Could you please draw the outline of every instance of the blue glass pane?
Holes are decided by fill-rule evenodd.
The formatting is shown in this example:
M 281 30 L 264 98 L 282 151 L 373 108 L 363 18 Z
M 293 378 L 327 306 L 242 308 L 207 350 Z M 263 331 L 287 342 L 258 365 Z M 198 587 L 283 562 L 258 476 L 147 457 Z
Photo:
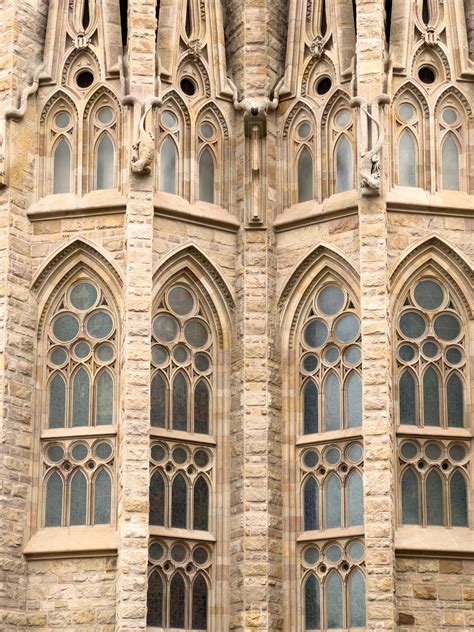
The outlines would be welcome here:
M 163 599 L 164 591 L 162 578 L 158 572 L 154 571 L 150 576 L 148 581 L 147 604 L 147 626 L 154 627 L 161 627 L 163 623 Z
M 402 492 L 402 524 L 419 524 L 419 483 L 418 478 L 412 469 L 408 469 L 403 475 L 401 484 Z
M 209 388 L 207 384 L 204 380 L 200 380 L 196 386 L 194 396 L 194 430 L 196 433 L 209 434 L 209 419 L 210 397 Z
M 72 424 L 74 427 L 85 426 L 89 426 L 90 383 L 88 373 L 84 368 L 80 368 L 73 377 L 73 401 Z
M 62 525 L 63 488 L 63 482 L 61 476 L 55 471 L 48 479 L 46 489 L 45 518 L 45 527 L 53 527 Z
M 320 630 L 320 590 L 319 583 L 314 574 L 310 574 L 305 583 L 304 594 L 305 624 L 305 632 L 311 632 L 315 630 Z
M 353 372 L 346 381 L 347 403 L 347 427 L 358 427 L 362 425 L 362 383 L 359 374 Z
M 184 629 L 186 624 L 186 586 L 183 577 L 178 573 L 176 573 L 171 580 L 169 598 L 169 611 L 170 627 L 173 628 Z
M 303 430 L 304 434 L 318 433 L 318 390 L 316 384 L 311 380 L 305 384 L 303 391 Z
M 175 146 L 172 140 L 168 136 L 162 144 L 160 155 L 160 190 L 168 193 L 176 194 L 176 165 L 177 159 Z
M 303 498 L 304 510 L 304 531 L 315 530 L 319 530 L 319 487 L 317 482 L 312 476 L 307 479 L 304 488 Z
M 167 390 L 165 381 L 163 377 L 160 373 L 156 373 L 152 380 L 151 387 L 151 408 L 150 412 L 151 424 L 154 427 L 160 427 L 164 428 L 166 424 L 167 396 Z
M 112 496 L 111 483 L 111 479 L 109 474 L 106 469 L 101 469 L 95 478 L 94 483 L 94 524 L 111 524 L 111 500 Z
M 440 408 L 439 377 L 437 372 L 430 366 L 425 372 L 423 378 L 423 393 L 424 415 L 424 424 L 427 426 L 440 426 Z
M 405 370 L 400 377 L 399 388 L 400 424 L 416 424 L 416 390 L 415 379 L 411 371 Z
M 354 471 L 350 476 L 347 483 L 347 496 L 348 518 L 347 520 L 348 526 L 362 525 L 364 522 L 364 509 L 363 486 L 363 482 L 361 474 L 357 471 Z
M 70 512 L 69 523 L 71 526 L 76 525 L 85 525 L 87 518 L 87 481 L 84 475 L 81 471 L 76 471 L 72 479 L 70 487 Z
M 96 180 L 96 189 L 109 189 L 114 188 L 115 162 L 115 153 L 114 146 L 111 139 L 108 134 L 104 134 L 101 139 L 98 146 L 97 151 Z
M 172 415 L 173 423 L 173 429 L 186 431 L 188 428 L 188 382 L 182 373 L 178 373 L 175 377 L 173 383 L 172 395 L 173 405 L 173 417 Z
M 192 600 L 192 630 L 207 630 L 208 591 L 208 589 L 206 581 L 203 575 L 199 573 L 193 583 Z
M 150 525 L 159 526 L 164 526 L 165 522 L 165 484 L 162 475 L 157 469 L 151 477 L 149 495 L 149 521 Z
M 464 477 L 458 470 L 453 475 L 450 482 L 450 493 L 451 515 L 451 525 L 455 527 L 468 527 L 468 500 L 466 479 Z
M 66 401 L 66 385 L 64 379 L 57 373 L 50 382 L 49 391 L 49 428 L 56 428 L 65 427 Z
M 305 146 L 299 155 L 298 162 L 298 202 L 304 202 L 313 199 L 313 160 L 310 152 Z
M 337 145 L 336 152 L 336 192 L 341 192 L 349 190 L 353 188 L 352 149 L 351 145 L 346 137 L 342 136 Z
M 174 528 L 187 528 L 187 485 L 182 475 L 178 474 L 174 480 L 172 486 L 172 503 L 171 512 L 172 516 L 171 521 L 171 526 Z
M 326 597 L 327 619 L 327 625 L 328 629 L 343 628 L 343 607 L 342 584 L 342 580 L 340 576 L 337 572 L 333 571 L 328 577 L 326 585 Z
M 194 484 L 193 497 L 193 528 L 199 530 L 208 530 L 209 502 L 209 489 L 205 480 L 201 475 Z
M 331 474 L 326 481 L 324 493 L 325 499 L 325 528 L 335 528 L 342 527 L 341 504 L 341 484 L 339 479 L 336 474 Z
M 449 378 L 447 382 L 447 402 L 448 422 L 448 426 L 453 427 L 464 427 L 464 413 L 463 390 L 463 383 L 459 376 L 454 372 Z
M 443 494 L 443 483 L 441 478 L 436 471 L 431 471 L 426 480 L 426 502 L 427 524 L 430 525 L 443 525 L 444 521 Z
M 324 399 L 325 421 L 325 431 L 341 430 L 340 389 L 340 381 L 338 377 L 335 373 L 331 372 L 326 378 L 324 384 Z
M 96 425 L 107 425 L 113 423 L 113 399 L 114 395 L 113 388 L 113 380 L 109 371 L 103 371 L 98 378 L 96 389 Z
M 349 627 L 365 627 L 366 623 L 366 603 L 365 578 L 362 572 L 357 569 L 350 575 L 349 582 Z

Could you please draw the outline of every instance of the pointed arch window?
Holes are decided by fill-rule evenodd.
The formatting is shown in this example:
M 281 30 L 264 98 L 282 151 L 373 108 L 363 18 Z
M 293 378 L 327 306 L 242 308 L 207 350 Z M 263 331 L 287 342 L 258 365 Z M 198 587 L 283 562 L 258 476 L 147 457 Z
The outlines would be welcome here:
M 398 182 L 400 186 L 417 187 L 417 152 L 415 139 L 411 131 L 406 128 L 400 135 L 398 147 Z
M 336 144 L 336 149 L 335 153 L 336 157 L 336 193 L 347 191 L 353 188 L 353 164 L 352 145 L 344 134 Z
M 84 161 L 86 172 L 85 191 L 115 189 L 118 185 L 118 164 L 120 140 L 120 107 L 113 96 L 108 93 L 102 93 L 100 90 L 92 95 L 84 111 Z
M 330 182 L 330 186 L 323 182 L 323 191 L 326 190 L 328 195 L 348 191 L 354 188 L 354 126 L 353 115 L 345 99 L 341 99 L 337 105 L 323 114 L 323 120 L 328 116 L 328 123 L 324 125 L 325 127 L 327 142 L 327 151 L 332 163 L 330 167 L 327 180 Z
M 63 137 L 61 137 L 54 150 L 53 183 L 53 193 L 67 193 L 71 192 L 72 165 L 71 148 L 69 142 Z
M 459 147 L 454 135 L 452 132 L 448 132 L 444 138 L 442 145 L 442 188 L 449 190 L 460 190 L 460 162 Z
M 160 152 L 160 190 L 169 193 L 176 194 L 177 189 L 176 185 L 177 173 L 177 156 L 176 147 L 172 139 L 168 135 L 162 144 Z
M 199 200 L 211 203 L 214 203 L 215 193 L 215 168 L 213 156 L 209 148 L 205 148 L 202 152 L 199 161 Z
M 67 526 L 109 524 L 113 523 L 113 479 L 115 456 L 115 395 L 117 391 L 117 367 L 116 363 L 117 317 L 109 294 L 96 281 L 81 273 L 64 286 L 52 302 L 52 308 L 45 318 L 43 375 L 47 385 L 45 399 L 47 431 L 62 429 L 62 439 L 52 440 L 42 429 L 41 446 L 45 473 L 43 480 L 43 503 L 45 508 L 43 526 Z M 101 438 L 93 429 L 99 426 L 110 429 L 107 438 Z
M 228 130 L 222 113 L 215 107 L 207 107 L 198 118 L 197 127 L 196 166 L 196 173 L 197 179 L 196 183 L 195 194 L 198 200 L 223 206 L 227 203 L 228 196 L 226 180 L 228 179 L 225 171 L 228 155 L 227 143 L 228 139 Z
M 97 147 L 96 166 L 96 189 L 112 189 L 115 185 L 115 149 L 112 141 L 108 133 L 104 133 L 99 140 Z
M 313 171 L 313 157 L 308 147 L 304 146 L 299 155 L 297 164 L 298 186 L 298 202 L 304 202 L 314 198 L 313 182 L 314 178 Z

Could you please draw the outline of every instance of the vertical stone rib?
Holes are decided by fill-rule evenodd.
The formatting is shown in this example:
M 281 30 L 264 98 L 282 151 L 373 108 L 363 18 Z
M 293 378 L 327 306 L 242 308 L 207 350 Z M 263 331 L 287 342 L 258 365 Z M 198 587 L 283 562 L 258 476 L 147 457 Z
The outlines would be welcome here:
M 117 585 L 117 631 L 146 629 L 149 460 L 149 412 L 151 308 L 152 296 L 153 211 L 153 177 L 131 175 L 125 222 L 125 277 L 122 346 L 121 383 L 122 391 L 119 433 L 120 459 L 118 511 L 119 547 Z M 155 32 L 155 0 L 130 0 L 129 5 L 129 53 L 130 83 L 133 95 L 143 99 L 153 96 Z M 131 133 L 138 135 L 137 119 Z
M 394 538 L 393 443 L 391 377 L 391 346 L 388 285 L 388 242 L 386 205 L 382 196 L 366 197 L 360 195 L 359 202 L 362 343 L 363 361 L 363 397 L 365 457 L 364 467 L 366 559 L 367 579 L 367 629 L 393 629 L 395 625 L 394 598 Z M 357 0 L 357 74 L 359 95 L 371 103 L 375 97 L 383 92 L 384 16 L 384 0 Z

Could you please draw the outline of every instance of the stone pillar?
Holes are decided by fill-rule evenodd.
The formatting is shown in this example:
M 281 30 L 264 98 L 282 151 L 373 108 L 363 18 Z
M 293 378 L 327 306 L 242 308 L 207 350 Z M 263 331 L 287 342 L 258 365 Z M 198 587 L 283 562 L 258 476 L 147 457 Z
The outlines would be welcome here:
M 360 268 L 363 369 L 363 428 L 365 447 L 365 521 L 367 588 L 367 630 L 388 630 L 395 628 L 394 601 L 394 479 L 391 374 L 391 324 L 389 318 L 387 220 L 386 205 L 383 196 L 365 197 L 359 187 Z M 357 72 L 358 94 L 370 104 L 384 91 L 384 0 L 357 0 Z
M 149 411 L 152 280 L 153 226 L 153 177 L 149 174 L 130 174 L 125 224 L 125 273 L 124 302 L 122 328 L 121 399 L 119 438 L 120 469 L 119 474 L 118 521 L 119 539 L 117 589 L 117 631 L 146 629 L 149 460 Z M 142 103 L 153 94 L 155 63 L 155 0 L 130 0 L 129 5 L 129 35 L 128 39 L 130 82 L 130 93 Z M 129 109 L 128 114 L 132 121 L 129 128 L 134 142 L 138 141 L 138 124 L 140 116 L 140 103 Z

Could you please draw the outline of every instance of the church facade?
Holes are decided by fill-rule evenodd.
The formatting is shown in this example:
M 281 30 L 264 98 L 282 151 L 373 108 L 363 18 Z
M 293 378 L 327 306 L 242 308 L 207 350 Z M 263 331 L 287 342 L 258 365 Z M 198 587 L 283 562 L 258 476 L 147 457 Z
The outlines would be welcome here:
M 474 509 L 472 445 L 474 382 L 474 2 L 465 0 L 0 0 L 0 429 L 1 433 L 0 630 L 279 632 L 390 630 L 425 632 L 474 630 Z

